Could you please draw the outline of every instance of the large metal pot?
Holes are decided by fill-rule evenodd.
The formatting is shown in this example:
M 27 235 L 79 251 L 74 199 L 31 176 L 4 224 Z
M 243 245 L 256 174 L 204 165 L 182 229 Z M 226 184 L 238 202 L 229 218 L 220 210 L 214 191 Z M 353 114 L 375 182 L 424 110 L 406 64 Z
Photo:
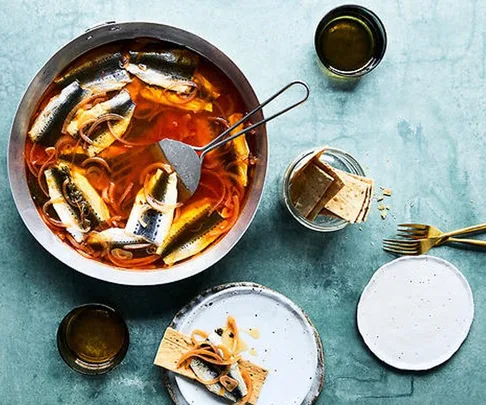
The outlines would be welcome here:
M 13 124 L 9 141 L 8 162 L 8 171 L 12 193 L 18 210 L 28 229 L 41 245 L 58 259 L 75 270 L 95 278 L 115 283 L 130 285 L 152 285 L 168 283 L 183 279 L 204 271 L 225 256 L 244 234 L 254 216 L 261 197 L 267 166 L 267 140 L 265 126 L 260 127 L 256 136 L 252 136 L 249 140 L 251 150 L 259 159 L 253 171 L 246 202 L 237 223 L 223 239 L 203 253 L 192 259 L 167 269 L 159 269 L 144 271 L 131 271 L 85 258 L 57 238 L 41 219 L 33 202 L 27 184 L 23 154 L 29 121 L 40 98 L 54 78 L 75 59 L 94 48 L 116 41 L 144 37 L 153 38 L 185 46 L 213 62 L 234 84 L 246 105 L 247 111 L 258 105 L 258 100 L 251 86 L 243 74 L 229 58 L 215 47 L 198 36 L 180 29 L 160 24 L 139 22 L 109 23 L 91 29 L 73 40 L 56 53 L 39 71 L 29 86 L 18 108 Z M 254 120 L 263 118 L 261 114 Z

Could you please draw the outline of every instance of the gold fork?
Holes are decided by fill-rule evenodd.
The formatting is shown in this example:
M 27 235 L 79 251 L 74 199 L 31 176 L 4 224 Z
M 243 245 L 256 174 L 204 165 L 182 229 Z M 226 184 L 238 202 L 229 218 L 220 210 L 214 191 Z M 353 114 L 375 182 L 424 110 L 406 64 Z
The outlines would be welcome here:
M 486 247 L 486 241 L 482 240 L 468 239 L 448 237 L 444 239 L 444 236 L 432 237 L 421 239 L 383 239 L 383 249 L 387 252 L 404 255 L 420 255 L 425 253 L 433 247 L 438 245 L 440 243 L 452 242 L 481 247 Z
M 472 233 L 480 231 L 486 230 L 486 223 L 481 224 L 468 227 L 445 233 L 433 226 L 424 224 L 402 224 L 398 225 L 397 230 L 397 236 L 409 239 L 413 239 L 436 238 L 440 237 L 444 240 L 438 242 L 438 244 L 443 243 L 449 237 Z

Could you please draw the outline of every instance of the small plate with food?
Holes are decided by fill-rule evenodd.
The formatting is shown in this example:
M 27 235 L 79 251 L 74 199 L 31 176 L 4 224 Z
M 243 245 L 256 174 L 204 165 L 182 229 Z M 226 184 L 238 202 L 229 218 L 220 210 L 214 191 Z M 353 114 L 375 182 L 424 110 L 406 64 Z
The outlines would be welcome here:
M 261 405 L 280 404 L 314 404 L 324 384 L 324 361 L 322 345 L 318 333 L 307 316 L 295 303 L 275 291 L 254 283 L 233 283 L 212 288 L 201 294 L 180 310 L 165 333 L 153 364 L 164 368 L 166 385 L 174 403 L 178 405 L 201 404 L 220 404 L 229 403 Z

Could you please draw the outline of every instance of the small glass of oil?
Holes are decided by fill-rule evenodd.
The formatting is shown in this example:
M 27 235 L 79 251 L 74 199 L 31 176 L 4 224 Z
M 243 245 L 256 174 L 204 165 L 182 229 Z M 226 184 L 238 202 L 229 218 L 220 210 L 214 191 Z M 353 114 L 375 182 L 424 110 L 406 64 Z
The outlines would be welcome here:
M 111 370 L 122 361 L 128 349 L 129 343 L 128 329 L 122 317 L 111 307 L 101 304 L 86 304 L 74 309 L 65 316 L 58 329 L 57 338 L 57 345 L 62 358 L 72 369 L 83 374 L 94 375 L 103 374 Z
M 360 77 L 374 69 L 381 61 L 386 50 L 387 38 L 385 29 L 383 24 L 376 14 L 362 6 L 354 5 L 343 5 L 332 10 L 319 22 L 315 35 L 315 48 L 323 68 L 334 76 L 345 78 Z

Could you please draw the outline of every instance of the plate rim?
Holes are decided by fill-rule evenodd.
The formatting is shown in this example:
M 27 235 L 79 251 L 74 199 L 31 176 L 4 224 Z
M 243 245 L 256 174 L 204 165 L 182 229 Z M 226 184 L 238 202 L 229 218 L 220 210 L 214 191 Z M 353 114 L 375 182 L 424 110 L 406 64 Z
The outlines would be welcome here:
M 422 255 L 420 256 L 406 256 L 397 258 L 382 265 L 375 271 L 363 290 L 357 305 L 356 318 L 357 327 L 362 340 L 370 352 L 377 358 L 384 363 L 398 370 L 411 371 L 425 371 L 433 369 L 444 364 L 452 358 L 459 350 L 466 340 L 471 330 L 475 314 L 475 310 L 474 297 L 469 282 L 461 271 L 452 263 L 444 259 L 435 256 L 427 255 Z M 424 367 L 413 366 L 407 367 L 397 366 L 374 351 L 361 330 L 360 323 L 360 310 L 363 303 L 363 296 L 367 293 L 371 286 L 385 269 L 401 261 L 405 261 L 424 260 L 428 260 L 435 261 L 449 268 L 451 268 L 463 283 L 466 289 L 468 297 L 469 297 L 472 305 L 472 312 L 471 320 L 468 325 L 467 330 L 462 340 L 456 348 L 454 345 L 452 350 L 441 357 L 441 362 L 437 364 L 431 363 Z
M 279 298 L 297 312 L 308 325 L 312 331 L 317 352 L 316 380 L 311 386 L 309 391 L 301 405 L 311 405 L 315 404 L 323 390 L 325 381 L 325 366 L 324 351 L 321 339 L 317 329 L 306 312 L 290 299 L 281 293 L 263 285 L 252 282 L 232 282 L 208 288 L 194 297 L 177 312 L 168 326 L 177 329 L 177 325 L 191 309 L 196 307 L 202 303 L 205 299 L 222 291 L 236 288 L 257 289 L 266 292 Z M 170 371 L 162 369 L 164 383 L 169 394 L 175 405 L 187 405 L 187 400 L 186 403 L 181 402 L 176 395 L 175 390 L 170 379 Z

